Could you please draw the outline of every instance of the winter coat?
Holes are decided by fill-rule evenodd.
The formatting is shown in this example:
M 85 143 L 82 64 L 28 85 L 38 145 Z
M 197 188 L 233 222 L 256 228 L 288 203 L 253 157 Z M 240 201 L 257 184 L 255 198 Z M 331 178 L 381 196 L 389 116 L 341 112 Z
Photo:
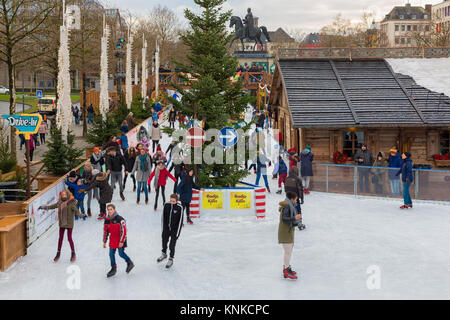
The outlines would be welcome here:
M 141 126 L 137 134 L 137 140 L 138 142 L 142 142 L 143 138 L 146 137 L 148 141 L 149 140 L 149 136 L 147 131 L 145 127 L 143 126 Z
M 150 157 L 146 154 L 145 156 L 147 160 L 147 167 L 146 165 L 147 170 L 142 170 L 141 161 L 140 156 L 137 156 L 132 169 L 132 174 L 136 173 L 136 180 L 139 182 L 147 182 L 150 176 L 151 165 L 151 161 Z
M 297 195 L 301 201 L 302 203 L 304 200 L 303 187 L 302 182 L 298 175 L 299 171 L 298 167 L 295 166 L 290 169 L 288 177 L 286 178 L 285 185 L 285 192 L 291 192 Z
M 279 174 L 287 174 L 288 171 L 287 166 L 283 159 L 280 159 L 279 163 L 277 164 L 279 164 L 278 171 Z
M 79 211 L 76 207 L 77 201 L 74 197 L 70 195 L 68 200 L 67 209 L 64 213 L 60 206 L 62 205 L 61 194 L 57 203 L 43 208 L 47 210 L 59 208 L 58 209 L 58 213 L 59 227 L 61 228 L 65 228 L 72 229 L 74 226 L 74 222 L 75 216 L 82 217 L 81 213 Z
M 374 158 L 371 151 L 368 149 L 367 149 L 364 151 L 361 149 L 355 153 L 354 159 L 355 161 L 358 165 L 367 166 L 372 166 L 374 162 Z M 359 162 L 359 159 L 363 159 L 363 162 Z
M 280 215 L 278 233 L 278 242 L 281 244 L 289 244 L 294 243 L 295 233 L 295 226 L 300 222 L 294 218 L 298 214 L 297 211 L 296 206 L 290 199 L 286 199 L 278 204 L 280 205 L 279 209 Z
M 200 190 L 200 187 L 194 183 L 193 178 L 194 177 L 188 177 L 188 174 L 182 175 L 181 182 L 178 184 L 176 192 L 180 195 L 180 202 L 189 204 L 191 203 L 192 195 L 192 189 Z
M 130 130 L 134 128 L 138 125 L 134 118 L 131 114 L 128 114 L 126 118 L 125 119 L 126 123 L 127 121 L 128 127 Z M 140 141 L 139 139 L 138 141 Z
M 162 231 L 177 231 L 176 236 L 178 238 L 181 232 L 183 221 L 183 210 L 179 203 L 175 204 L 167 203 L 164 206 L 163 213 L 161 221 L 162 221 Z
M 289 169 L 290 169 L 295 166 L 296 168 L 297 166 L 298 161 L 300 161 L 300 159 L 298 155 L 290 155 L 289 158 Z
M 384 184 L 384 182 L 386 174 L 387 169 L 383 169 L 371 168 L 372 178 L 372 183 L 382 185 Z M 377 159 L 374 164 L 375 167 L 387 167 L 388 165 L 388 161 L 383 158 L 381 161 Z
M 131 172 L 133 169 L 136 159 L 138 156 L 136 158 L 132 157 L 129 156 L 129 152 L 128 150 L 124 152 L 124 156 L 123 154 L 126 163 L 125 170 L 129 172 Z
M 122 172 L 122 166 L 126 168 L 126 162 L 124 158 L 121 154 L 116 154 L 115 156 L 107 155 L 106 158 L 106 168 L 112 172 Z
M 125 219 L 119 215 L 116 211 L 112 217 L 107 214 L 104 222 L 104 226 L 103 243 L 107 243 L 109 236 L 109 247 L 112 249 L 119 249 L 119 243 L 124 243 L 123 248 L 127 247 L 127 231 Z
M 406 183 L 407 182 L 406 179 L 410 180 L 409 181 L 409 183 L 412 183 L 414 181 L 414 177 L 412 167 L 412 160 L 409 158 L 407 158 L 402 161 L 402 165 L 401 169 L 396 173 L 397 177 L 401 172 L 402 178 L 402 182 Z
M 46 122 L 43 121 L 40 126 L 38 130 L 38 133 L 41 134 L 48 134 L 48 128 Z
M 161 130 L 159 125 L 156 125 L 156 127 L 153 123 L 150 129 L 150 139 L 154 141 L 158 141 L 161 140 Z
M 395 156 L 390 156 L 388 161 L 389 163 L 389 168 L 395 168 L 397 169 L 402 167 L 402 160 L 398 152 L 397 152 Z M 395 174 L 399 171 L 398 170 L 390 169 L 388 175 L 390 180 L 398 180 L 401 178 Z
M 313 172 L 312 163 L 314 159 L 314 155 L 312 152 L 304 153 L 303 152 L 300 154 L 301 168 L 301 175 L 302 177 L 306 177 L 309 176 L 309 177 L 313 176 Z
M 112 200 L 113 195 L 113 191 L 111 187 L 106 178 L 107 178 L 107 174 L 103 172 L 97 175 L 96 175 L 95 179 L 92 183 L 88 185 L 85 191 L 88 191 L 97 187 L 100 191 L 100 197 L 97 201 L 101 204 L 107 204 L 111 202 Z
M 83 192 L 80 193 L 77 191 L 81 190 L 85 190 L 87 186 L 84 184 L 81 185 L 81 186 L 76 183 L 72 183 L 68 181 L 66 181 L 65 183 L 72 191 L 73 189 L 73 195 L 76 200 L 79 201 L 83 202 L 84 201 L 85 193 Z
M 176 112 L 175 110 L 171 110 L 169 113 L 168 118 L 170 122 L 175 122 L 176 118 Z
M 270 163 L 268 164 L 271 165 L 271 161 L 263 154 L 259 154 L 254 162 L 256 162 L 257 166 L 257 172 L 259 172 L 263 175 L 267 175 L 267 167 L 266 163 Z
M 90 160 L 90 161 L 93 166 L 93 168 L 99 170 L 101 173 L 103 170 L 103 166 L 105 163 L 104 157 L 104 153 L 102 152 L 101 154 L 97 156 L 95 153 L 92 154 Z
M 123 149 L 127 149 L 129 148 L 128 141 L 128 137 L 124 134 L 119 137 L 122 150 Z
M 93 114 L 95 111 L 93 106 L 91 105 L 93 104 L 90 104 L 87 109 L 87 112 L 91 114 Z
M 157 167 L 151 174 L 148 180 L 148 185 L 150 185 L 151 181 L 155 175 L 158 176 L 158 181 L 156 181 L 155 180 L 154 185 L 155 189 L 157 186 L 165 186 L 167 181 L 167 179 L 168 177 L 172 179 L 175 183 L 176 181 L 176 180 L 165 167 L 161 170 Z

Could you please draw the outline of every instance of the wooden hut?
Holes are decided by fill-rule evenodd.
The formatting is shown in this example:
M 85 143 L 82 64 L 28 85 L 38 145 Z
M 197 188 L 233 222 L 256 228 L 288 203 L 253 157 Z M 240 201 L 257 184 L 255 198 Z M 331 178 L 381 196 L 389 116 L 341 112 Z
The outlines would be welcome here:
M 416 84 L 410 76 L 395 73 L 386 59 L 318 59 L 286 58 L 277 60 L 272 86 L 270 103 L 274 111 L 275 127 L 280 130 L 284 147 L 302 150 L 307 146 L 311 146 L 317 162 L 331 162 L 336 151 L 352 156 L 362 143 L 366 143 L 374 155 L 381 151 L 387 154 L 394 145 L 402 152 L 406 151 L 410 152 L 415 163 L 434 164 L 432 155 L 449 152 L 450 106 L 450 98 L 441 93 L 435 92 Z

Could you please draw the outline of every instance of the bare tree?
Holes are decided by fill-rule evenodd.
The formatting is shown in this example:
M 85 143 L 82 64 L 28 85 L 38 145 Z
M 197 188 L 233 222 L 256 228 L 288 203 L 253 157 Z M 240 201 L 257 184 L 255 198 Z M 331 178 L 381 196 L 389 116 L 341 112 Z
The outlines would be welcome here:
M 12 115 L 16 113 L 16 99 L 15 74 L 18 67 L 40 56 L 40 50 L 36 50 L 36 43 L 33 42 L 32 36 L 40 30 L 54 8 L 54 2 L 50 0 L 42 0 L 38 1 L 30 0 L 0 0 L 0 60 L 6 64 L 8 71 L 8 76 L 9 80 L 8 84 L 10 92 L 10 106 L 9 111 Z M 16 147 L 15 128 L 11 126 L 11 152 L 14 158 L 16 158 Z
M 302 43 L 305 39 L 307 35 L 307 33 L 303 30 L 299 28 L 289 28 L 285 31 L 298 43 Z
M 427 23 L 418 27 L 418 30 L 410 33 L 410 35 L 415 39 L 417 46 L 434 47 L 450 47 L 450 25 L 447 21 L 446 23 L 443 18 L 437 15 L 433 15 L 432 19 Z

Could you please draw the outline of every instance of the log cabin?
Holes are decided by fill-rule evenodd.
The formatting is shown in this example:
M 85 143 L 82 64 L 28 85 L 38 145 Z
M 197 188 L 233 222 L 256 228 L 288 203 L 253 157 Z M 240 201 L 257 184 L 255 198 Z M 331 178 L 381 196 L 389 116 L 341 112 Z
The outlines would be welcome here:
M 413 78 L 407 75 L 396 73 L 384 58 L 366 59 L 348 59 L 278 58 L 276 64 L 269 103 L 274 113 L 274 128 L 279 129 L 282 139 L 281 143 L 286 149 L 295 148 L 302 151 L 306 146 L 311 146 L 316 162 L 332 162 L 334 153 L 338 151 L 352 157 L 362 143 L 366 143 L 375 156 L 380 151 L 387 155 L 392 146 L 403 152 L 410 152 L 415 163 L 435 165 L 432 155 L 449 153 L 450 115 L 450 98 L 442 93 L 417 85 Z

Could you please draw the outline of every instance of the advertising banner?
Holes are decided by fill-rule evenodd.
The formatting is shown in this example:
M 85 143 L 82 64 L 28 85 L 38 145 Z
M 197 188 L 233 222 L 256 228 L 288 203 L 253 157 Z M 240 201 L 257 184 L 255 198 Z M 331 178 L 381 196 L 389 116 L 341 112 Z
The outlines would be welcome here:
M 231 192 L 230 195 L 230 208 L 233 209 L 249 209 L 251 208 L 251 204 L 252 194 L 251 192 Z
M 223 209 L 223 203 L 224 205 L 223 196 L 223 192 L 203 192 L 202 197 L 202 208 L 205 209 Z

